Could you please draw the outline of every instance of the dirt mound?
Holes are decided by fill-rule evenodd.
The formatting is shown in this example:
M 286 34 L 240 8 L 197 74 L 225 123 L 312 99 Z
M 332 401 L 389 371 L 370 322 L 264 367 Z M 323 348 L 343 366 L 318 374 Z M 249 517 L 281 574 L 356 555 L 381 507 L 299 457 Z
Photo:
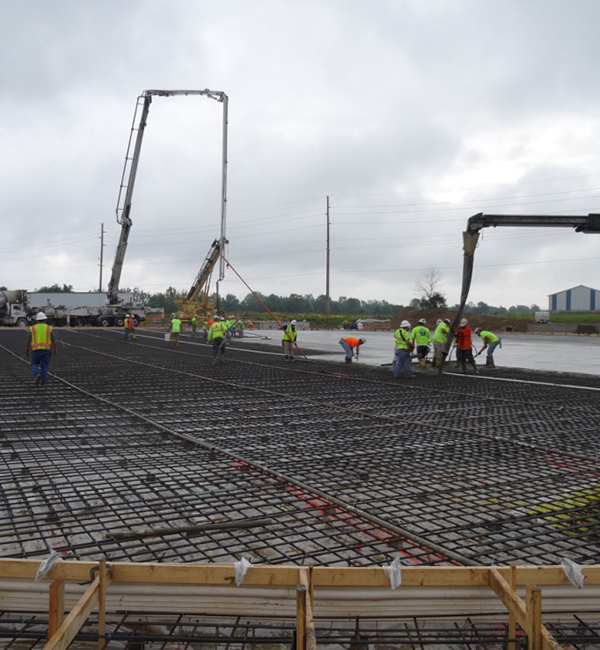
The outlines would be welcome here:
M 531 320 L 521 319 L 511 319 L 500 316 L 482 315 L 477 315 L 464 312 L 464 316 L 473 330 L 478 327 L 494 332 L 526 332 L 529 323 L 533 321 L 533 317 Z M 423 318 L 427 321 L 427 326 L 432 330 L 435 326 L 436 320 L 448 318 L 452 321 L 456 312 L 449 310 L 422 310 L 410 308 L 406 308 L 391 319 L 391 326 L 394 331 L 399 327 L 401 321 L 407 319 L 413 327 Z

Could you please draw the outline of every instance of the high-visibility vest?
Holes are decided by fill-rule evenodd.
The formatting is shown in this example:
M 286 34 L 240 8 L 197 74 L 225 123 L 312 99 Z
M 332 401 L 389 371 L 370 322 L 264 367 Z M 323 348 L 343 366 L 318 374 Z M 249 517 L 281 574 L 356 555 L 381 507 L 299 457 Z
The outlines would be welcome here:
M 411 340 L 418 346 L 429 346 L 430 332 L 428 328 L 419 324 L 418 326 L 413 329 L 411 335 Z
M 492 333 L 493 332 L 485 331 L 481 331 L 479 335 L 484 342 L 488 344 L 493 343 L 499 340 L 499 337 Z M 486 338 L 488 339 L 486 342 Z
M 297 331 L 296 329 L 292 329 L 292 325 L 288 325 L 285 330 L 283 334 L 283 341 L 295 341 L 297 338 Z
M 449 326 L 443 322 L 436 327 L 433 337 L 433 341 L 436 342 L 442 343 L 446 341 L 449 330 Z
M 410 345 L 410 333 L 401 328 L 400 328 L 394 333 L 395 340 L 395 344 L 397 349 L 409 349 Z
M 178 318 L 173 318 L 171 322 L 171 329 L 172 333 L 179 333 L 181 328 L 181 320 L 177 319 Z
M 31 347 L 33 351 L 38 350 L 50 350 L 52 346 L 51 336 L 52 334 L 52 326 L 48 325 L 45 323 L 37 323 L 29 328 L 31 333 Z
M 215 321 L 211 327 L 209 331 L 209 340 L 212 340 L 216 338 L 223 338 L 227 329 L 227 324 L 223 321 Z

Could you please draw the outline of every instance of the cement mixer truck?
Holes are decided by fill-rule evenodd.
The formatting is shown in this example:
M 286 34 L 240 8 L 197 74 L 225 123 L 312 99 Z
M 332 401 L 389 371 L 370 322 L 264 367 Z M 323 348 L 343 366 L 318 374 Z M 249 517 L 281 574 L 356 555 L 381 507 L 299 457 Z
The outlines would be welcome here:
M 0 325 L 5 326 L 16 326 L 24 328 L 32 324 L 34 316 L 33 311 L 27 306 L 27 296 L 25 290 L 5 290 L 0 292 Z

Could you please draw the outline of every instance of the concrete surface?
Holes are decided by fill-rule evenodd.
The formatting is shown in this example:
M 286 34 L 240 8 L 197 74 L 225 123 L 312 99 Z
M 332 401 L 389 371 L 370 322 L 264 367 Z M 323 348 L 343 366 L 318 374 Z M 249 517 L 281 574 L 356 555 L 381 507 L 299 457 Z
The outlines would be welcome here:
M 514 334 L 503 334 L 502 339 L 502 348 L 495 351 L 494 357 L 497 366 L 542 370 L 582 373 L 600 375 L 600 338 L 596 336 L 561 336 Z M 361 349 L 359 363 L 379 365 L 391 362 L 394 354 L 393 332 L 364 332 L 360 333 L 337 331 L 308 331 L 300 333 L 298 339 L 299 346 L 339 355 L 339 360 L 343 361 L 344 353 L 338 341 L 344 336 L 361 336 L 368 341 Z M 280 334 L 274 331 L 271 339 L 263 341 L 281 347 Z M 328 355 L 309 355 L 313 359 L 332 358 Z M 485 364 L 485 353 L 477 358 L 477 364 Z M 481 338 L 473 336 L 478 351 L 481 346 Z

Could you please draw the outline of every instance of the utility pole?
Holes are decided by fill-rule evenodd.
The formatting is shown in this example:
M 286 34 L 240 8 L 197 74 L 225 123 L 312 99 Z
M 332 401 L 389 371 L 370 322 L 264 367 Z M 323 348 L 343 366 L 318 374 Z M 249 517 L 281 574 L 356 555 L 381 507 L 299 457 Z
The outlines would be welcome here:
M 326 217 L 327 221 L 326 236 L 326 293 L 325 316 L 330 316 L 330 224 L 329 201 L 329 195 L 326 198 Z
M 104 237 L 104 233 L 103 222 L 101 225 L 101 233 L 100 238 L 101 242 L 100 247 L 100 262 L 99 267 L 100 265 L 99 284 L 99 292 L 102 292 L 102 283 L 103 263 L 103 259 Z

